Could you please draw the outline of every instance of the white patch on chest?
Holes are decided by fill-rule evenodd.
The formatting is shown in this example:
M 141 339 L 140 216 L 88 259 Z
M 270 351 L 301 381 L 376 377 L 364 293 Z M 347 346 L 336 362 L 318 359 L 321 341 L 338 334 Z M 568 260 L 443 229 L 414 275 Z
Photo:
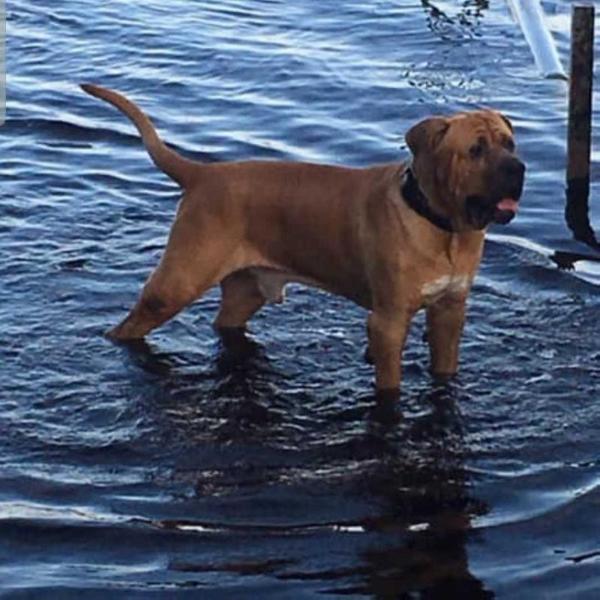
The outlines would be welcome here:
M 457 294 L 465 292 L 469 288 L 470 278 L 466 275 L 455 274 L 443 276 L 423 285 L 421 291 L 425 303 L 431 303 L 443 296 L 449 294 Z

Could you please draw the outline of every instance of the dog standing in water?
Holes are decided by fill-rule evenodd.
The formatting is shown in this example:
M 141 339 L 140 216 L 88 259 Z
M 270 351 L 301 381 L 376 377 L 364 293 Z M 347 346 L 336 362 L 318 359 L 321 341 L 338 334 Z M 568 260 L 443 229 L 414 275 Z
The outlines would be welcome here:
M 219 283 L 223 294 L 215 328 L 244 328 L 249 318 L 267 302 L 282 302 L 286 283 L 295 282 L 309 284 L 350 299 L 368 310 L 368 354 L 375 366 L 377 390 L 398 390 L 401 379 L 401 356 L 410 322 L 416 311 L 425 307 L 432 373 L 441 377 L 456 373 L 467 298 L 480 261 L 486 227 L 492 222 L 507 223 L 516 213 L 523 186 L 525 167 L 516 156 L 511 123 L 497 111 L 485 110 L 428 118 L 412 127 L 405 136 L 413 160 L 364 168 L 352 168 L 294 162 L 252 161 L 204 164 L 181 157 L 161 141 L 149 119 L 137 106 L 115 91 L 88 84 L 81 86 L 88 93 L 114 105 L 134 122 L 154 163 L 184 189 L 164 253 L 129 315 L 107 335 L 118 340 L 140 339 Z

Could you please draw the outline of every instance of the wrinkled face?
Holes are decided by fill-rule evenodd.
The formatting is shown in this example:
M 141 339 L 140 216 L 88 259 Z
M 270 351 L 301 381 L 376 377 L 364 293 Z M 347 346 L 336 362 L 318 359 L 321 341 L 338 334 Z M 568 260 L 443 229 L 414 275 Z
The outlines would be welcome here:
M 506 224 L 515 216 L 523 187 L 525 166 L 516 156 L 512 127 L 509 121 L 499 113 L 491 110 L 484 110 L 465 113 L 460 113 L 452 117 L 433 117 L 420 122 L 408 131 L 406 139 L 413 156 L 412 169 L 421 189 L 434 211 L 450 220 L 457 231 L 482 229 L 493 222 Z

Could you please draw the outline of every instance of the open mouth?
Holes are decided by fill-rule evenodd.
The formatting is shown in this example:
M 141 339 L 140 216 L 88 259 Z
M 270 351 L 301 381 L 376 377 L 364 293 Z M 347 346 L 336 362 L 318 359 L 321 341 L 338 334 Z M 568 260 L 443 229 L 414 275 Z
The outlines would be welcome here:
M 475 194 L 465 197 L 465 210 L 467 219 L 476 229 L 483 229 L 491 223 L 507 224 L 515 217 L 519 207 L 519 201 L 523 190 L 525 166 L 515 155 L 505 156 L 501 154 L 490 172 L 488 183 L 489 194 Z
M 518 211 L 520 194 L 516 193 L 506 193 L 499 199 L 491 199 L 476 195 L 467 197 L 466 202 L 466 207 L 467 217 L 474 227 L 478 229 L 484 229 L 489 223 L 507 224 L 513 219 Z
M 511 197 L 505 197 L 495 204 L 493 218 L 493 222 L 501 224 L 506 224 L 514 218 L 518 210 L 518 200 Z

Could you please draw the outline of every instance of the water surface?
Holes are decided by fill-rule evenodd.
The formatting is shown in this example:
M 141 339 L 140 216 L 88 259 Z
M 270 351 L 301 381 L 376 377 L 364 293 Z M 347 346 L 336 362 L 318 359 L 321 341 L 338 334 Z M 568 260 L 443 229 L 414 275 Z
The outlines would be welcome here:
M 0 361 L 0 586 L 10 598 L 136 598 L 150 595 L 222 598 L 410 597 L 451 598 L 595 598 L 600 585 L 599 478 L 600 273 L 595 262 L 576 262 L 574 271 L 561 271 L 549 257 L 556 250 L 591 253 L 571 239 L 563 220 L 566 83 L 540 79 L 529 51 L 504 2 L 462 2 L 229 0 L 217 3 L 178 0 L 45 2 L 18 0 L 8 4 L 8 121 L 0 130 L 2 190 L 0 229 Z M 372 400 L 372 368 L 363 363 L 365 312 L 344 300 L 300 286 L 291 287 L 285 305 L 266 308 L 253 320 L 247 343 L 220 343 L 210 328 L 219 300 L 216 290 L 149 337 L 146 344 L 114 346 L 100 335 L 124 315 L 162 252 L 179 189 L 153 167 L 130 124 L 114 110 L 78 90 L 81 81 L 93 81 L 126 92 L 152 116 L 166 139 L 186 154 L 205 160 L 267 158 L 363 165 L 405 157 L 404 132 L 421 117 L 492 105 L 510 116 L 529 172 L 521 214 L 510 226 L 490 231 L 479 276 L 470 301 L 460 377 L 448 387 L 435 386 L 428 377 L 422 318 L 417 319 L 405 355 L 406 375 L 401 403 L 378 407 Z M 567 64 L 570 2 L 544 2 L 562 60 Z M 598 228 L 598 152 L 593 153 L 592 218 Z

